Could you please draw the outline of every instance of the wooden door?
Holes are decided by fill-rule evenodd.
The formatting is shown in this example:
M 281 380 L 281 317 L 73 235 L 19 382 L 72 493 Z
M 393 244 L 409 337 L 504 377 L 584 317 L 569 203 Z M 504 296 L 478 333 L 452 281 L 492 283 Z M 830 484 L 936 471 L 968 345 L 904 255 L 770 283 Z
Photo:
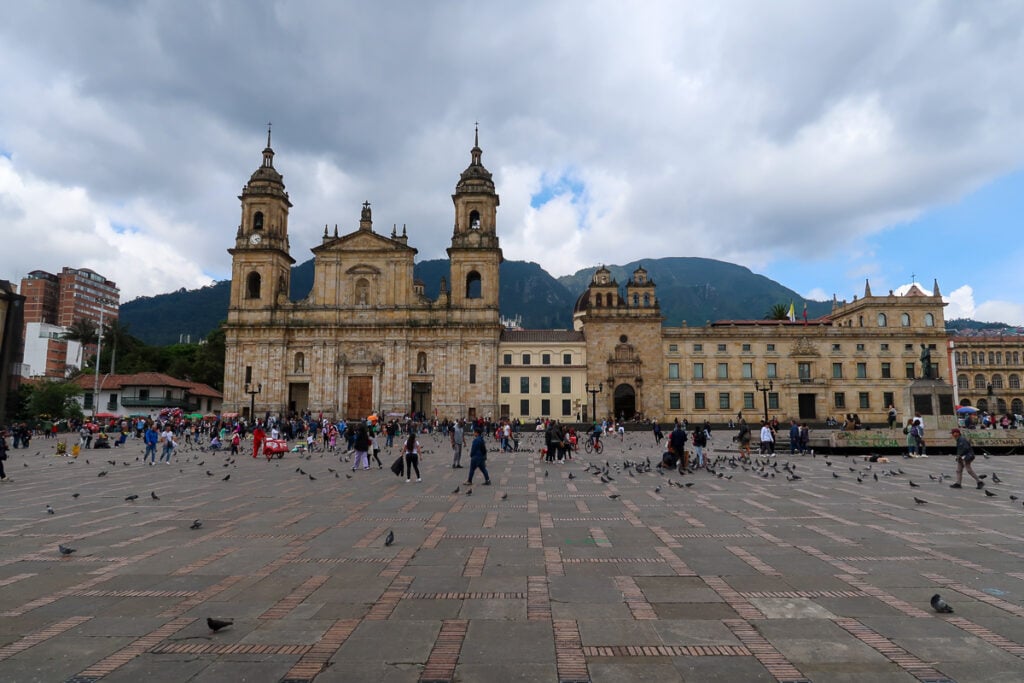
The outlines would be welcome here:
M 369 376 L 356 376 L 348 378 L 348 394 L 346 407 L 347 411 L 346 419 L 351 419 L 363 420 L 372 413 L 372 396 L 373 378 Z

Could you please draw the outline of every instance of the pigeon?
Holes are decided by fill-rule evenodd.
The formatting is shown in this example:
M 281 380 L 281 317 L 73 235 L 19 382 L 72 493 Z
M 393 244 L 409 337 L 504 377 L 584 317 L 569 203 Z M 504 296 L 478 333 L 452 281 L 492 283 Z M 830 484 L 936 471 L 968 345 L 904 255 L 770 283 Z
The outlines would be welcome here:
M 688 488 L 693 486 L 693 482 L 686 482 L 686 483 L 682 485 Z
M 995 497 L 998 495 L 994 493 L 987 489 L 984 490 L 986 496 L 989 497 Z
M 450 493 L 452 494 L 456 494 L 460 493 L 460 486 L 458 486 Z
M 546 469 L 543 476 L 548 477 L 549 475 L 549 473 Z
M 207 470 L 206 473 L 207 476 L 213 476 L 213 473 L 211 471 Z
M 76 499 L 80 496 L 80 493 L 76 492 L 72 494 L 72 497 Z
M 1013 501 L 1019 500 L 1018 499 L 1019 497 L 1015 495 L 1012 494 L 1008 497 Z
M 915 503 L 919 505 L 925 504 L 928 502 L 915 496 L 914 499 Z
M 837 474 L 838 473 L 833 472 L 832 473 L 833 478 L 837 479 L 841 477 Z
M 216 632 L 223 628 L 233 625 L 233 620 L 227 619 L 223 620 L 207 617 L 207 624 L 211 631 Z
M 874 481 L 878 482 L 878 477 L 877 473 L 873 473 Z
M 202 528 L 203 524 L 200 519 L 195 519 L 189 528 L 192 530 L 196 530 Z
M 222 481 L 227 481 L 229 480 L 231 476 L 230 473 L 223 477 Z
M 934 594 L 931 598 L 930 603 L 934 610 L 939 613 L 953 613 L 954 611 L 952 607 L 938 594 Z
M 921 485 L 915 484 L 912 480 L 908 480 L 908 482 L 911 488 L 917 488 Z
M 346 477 L 347 479 L 351 479 L 352 477 L 352 475 L 346 473 Z
M 133 502 L 138 499 L 139 496 L 136 494 L 132 494 L 126 497 L 125 496 L 125 501 L 128 502 Z
M 620 494 L 616 494 L 618 493 L 609 495 L 609 498 L 613 500 L 615 500 L 619 498 L 620 496 Z
M 466 494 L 467 496 L 471 496 L 472 494 L 472 489 L 467 489 Z
M 657 494 L 661 492 L 661 488 L 659 484 L 654 490 L 655 493 Z
M 103 477 L 107 475 L 107 471 L 105 470 L 101 470 L 97 475 L 97 477 Z
M 568 474 L 568 479 L 571 480 L 575 479 L 574 473 L 570 472 Z
M 309 480 L 314 481 L 318 478 L 315 477 L 311 474 L 308 475 Z
M 46 512 L 51 515 L 55 515 L 55 512 L 51 505 L 47 504 L 46 507 Z
M 154 492 L 156 491 L 151 491 L 151 498 L 154 500 L 160 500 L 160 497 Z
M 395 537 L 393 531 L 389 530 L 384 540 L 385 546 L 390 546 L 394 543 Z
M 992 475 L 992 481 L 996 483 L 1002 483 L 1002 481 L 995 472 Z
M 77 549 L 66 546 L 62 544 L 59 544 L 58 548 L 61 555 L 67 556 L 73 554 Z
M 508 493 L 506 492 L 501 496 L 501 500 L 507 500 L 508 496 Z

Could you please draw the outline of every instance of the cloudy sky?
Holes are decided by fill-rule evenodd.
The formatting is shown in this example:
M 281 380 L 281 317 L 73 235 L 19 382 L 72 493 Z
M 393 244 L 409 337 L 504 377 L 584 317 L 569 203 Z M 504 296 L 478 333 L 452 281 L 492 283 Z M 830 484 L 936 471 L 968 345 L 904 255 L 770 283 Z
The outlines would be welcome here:
M 363 200 L 371 201 L 378 232 L 404 225 L 421 258 L 442 257 L 453 227 L 451 192 L 469 159 L 474 123 L 501 197 L 499 233 L 506 258 L 536 261 L 556 276 L 594 265 L 665 256 L 705 256 L 746 265 L 813 299 L 852 298 L 869 278 L 875 294 L 917 281 L 929 288 L 935 278 L 951 302 L 946 315 L 1024 324 L 1024 4 L 1013 2 L 642 2 L 347 2 L 333 1 L 9 2 L 0 26 L 0 231 L 0 279 L 19 280 L 30 270 L 88 266 L 119 283 L 123 300 L 226 279 L 240 210 L 237 194 L 259 162 L 271 120 L 276 161 L 294 204 L 290 222 L 292 256 L 304 262 L 327 224 L 355 230 Z

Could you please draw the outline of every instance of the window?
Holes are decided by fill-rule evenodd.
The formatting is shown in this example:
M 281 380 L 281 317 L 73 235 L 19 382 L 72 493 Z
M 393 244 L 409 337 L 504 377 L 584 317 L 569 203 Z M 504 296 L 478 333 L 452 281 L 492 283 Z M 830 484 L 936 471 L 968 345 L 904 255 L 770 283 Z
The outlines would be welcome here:
M 562 416 L 571 416 L 571 399 L 562 399 Z
M 566 376 L 562 376 L 561 379 L 561 393 L 568 394 L 572 392 L 571 384 L 572 386 L 571 377 Z
M 834 404 L 835 408 L 840 409 L 845 409 L 846 406 L 845 401 L 845 392 L 835 392 L 834 397 Z
M 754 410 L 754 392 L 743 392 L 743 410 Z
M 541 393 L 546 394 L 550 393 L 550 377 L 545 376 L 541 378 Z
M 93 409 L 93 400 L 94 396 L 92 392 L 87 392 L 83 394 L 83 408 L 88 409 Z
M 905 365 L 905 377 L 908 379 L 914 379 L 915 375 L 915 363 L 911 362 L 907 362 Z
M 990 351 L 989 353 L 988 351 L 988 364 L 991 365 L 997 364 L 994 357 L 994 353 Z
M 520 416 L 526 417 L 530 415 L 530 403 L 529 399 L 520 399 Z
M 1020 389 L 1021 387 L 1020 379 L 1019 375 L 1015 374 L 1011 374 L 1008 378 L 1008 385 L 1010 389 Z
M 908 343 L 904 345 L 904 350 L 907 351 L 913 351 L 914 349 L 913 345 L 914 344 Z
M 481 275 L 475 271 L 471 271 L 466 275 L 465 294 L 465 298 L 470 299 L 478 299 L 482 298 L 482 282 Z
M 705 396 L 704 392 L 698 392 L 694 394 L 694 410 L 703 410 L 706 408 L 705 401 Z
M 469 219 L 469 225 L 471 229 L 478 230 L 480 227 L 480 216 L 479 211 L 475 210 L 470 212 Z
M 934 315 L 931 313 L 926 313 L 924 317 L 924 323 L 926 327 L 934 327 Z
M 529 393 L 530 389 L 529 384 L 529 377 L 520 377 L 520 393 Z
M 881 344 L 880 345 L 880 350 L 883 351 L 889 351 L 889 344 L 887 343 L 883 343 Z
M 542 355 L 542 365 L 550 365 L 551 363 L 551 355 L 546 353 Z
M 771 343 L 767 344 L 766 349 L 769 352 L 774 352 L 775 350 L 775 345 L 774 343 Z
M 294 373 L 305 373 L 304 353 L 300 352 L 297 352 L 294 357 Z
M 1001 374 L 996 373 L 992 375 L 991 384 L 994 389 L 1003 389 L 1003 379 Z
M 259 230 L 263 230 L 264 226 L 264 216 L 262 212 L 256 211 L 253 217 L 253 229 L 258 231 Z
M 869 409 L 870 407 L 869 392 L 859 392 L 859 408 L 863 410 L 864 409 Z
M 118 404 L 118 395 L 115 393 L 111 393 L 108 398 L 107 407 L 108 410 L 117 410 Z
M 983 374 L 976 374 L 974 380 L 974 388 L 978 390 L 986 390 L 987 386 L 986 380 Z
M 777 363 L 767 363 L 766 367 L 767 377 L 771 379 L 777 378 Z
M 139 400 L 149 400 L 149 388 L 140 388 L 138 392 L 138 396 Z
M 743 363 L 741 371 L 742 378 L 746 379 L 750 379 L 753 377 L 752 370 L 752 363 Z
M 510 377 L 504 376 L 500 378 L 500 393 L 505 394 L 510 393 Z
M 564 354 L 563 355 L 563 365 L 571 365 L 572 363 L 572 354 L 570 353 L 566 353 Z
M 879 327 L 887 327 L 887 316 L 883 313 L 879 313 L 877 318 L 877 322 Z
M 751 351 L 751 346 L 749 343 L 745 343 L 741 345 L 741 351 L 746 353 Z
M 969 389 L 969 380 L 968 375 L 962 374 L 958 376 L 957 381 L 957 385 L 959 389 Z M 1011 376 L 1011 382 L 1013 377 Z
M 809 381 L 811 378 L 811 366 L 810 362 L 798 362 L 798 378 L 802 381 Z
M 769 409 L 774 410 L 779 410 L 779 394 L 776 392 L 770 392 L 768 395 L 768 401 Z
M 244 384 L 248 385 L 252 383 L 252 366 L 246 366 L 245 371 L 245 375 Z
M 511 365 L 512 363 L 512 354 L 508 353 L 507 353 L 503 355 L 503 364 L 506 365 Z
M 835 352 L 839 352 L 841 349 L 841 345 L 838 343 L 833 343 L 832 346 L 832 351 Z
M 670 344 L 669 347 L 669 352 L 672 353 L 677 353 L 678 351 L 678 344 Z
M 1002 352 L 998 351 L 996 353 L 996 364 L 1001 366 L 1002 362 Z
M 728 379 L 728 363 L 717 363 L 717 379 Z
M 730 394 L 727 392 L 719 392 L 719 408 L 722 410 L 730 410 Z
M 901 316 L 901 326 L 906 327 L 910 326 L 911 322 L 910 321 L 910 317 L 908 313 L 902 313 Z
M 476 384 L 477 372 L 477 364 L 470 364 L 469 369 L 469 384 Z
M 668 379 L 679 379 L 679 363 L 669 363 L 668 370 Z
M 704 379 L 704 363 L 694 363 L 693 368 L 693 379 Z
M 246 296 L 250 299 L 259 299 L 261 295 L 261 276 L 256 272 L 250 272 L 247 277 Z
M 891 368 L 891 363 L 887 362 L 881 362 L 881 377 L 884 379 L 892 379 Z M 889 403 L 886 404 L 889 405 Z
M 720 352 L 726 352 L 727 348 L 726 349 L 726 344 L 718 344 L 717 347 L 717 351 Z
M 543 399 L 541 402 L 541 414 L 544 416 L 549 416 L 551 411 L 550 410 L 550 399 Z
M 865 351 L 865 346 L 863 343 L 859 343 L 857 344 L 856 345 L 856 351 L 861 352 Z
M 693 349 L 694 352 L 702 352 L 703 350 L 703 345 L 701 344 L 694 344 Z
M 843 377 L 842 370 L 842 363 L 832 363 L 832 379 L 840 379 Z
M 867 379 L 867 364 L 860 361 L 857 365 L 857 371 L 856 369 L 858 379 Z
M 531 363 L 531 355 L 527 353 L 523 353 L 525 354 L 522 354 L 522 364 L 525 365 L 530 365 Z
M 669 406 L 670 410 L 681 410 L 681 398 L 679 392 L 671 392 L 669 395 Z
M 894 392 L 883 392 L 883 403 L 885 407 L 894 406 L 895 404 Z

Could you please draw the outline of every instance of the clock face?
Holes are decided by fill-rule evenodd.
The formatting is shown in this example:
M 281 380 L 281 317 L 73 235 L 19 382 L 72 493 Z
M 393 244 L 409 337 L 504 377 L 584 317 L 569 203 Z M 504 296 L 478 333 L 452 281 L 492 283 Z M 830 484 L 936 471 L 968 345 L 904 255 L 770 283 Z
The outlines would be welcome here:
M 260 234 L 252 234 L 249 240 L 252 245 L 258 245 L 261 241 L 262 238 Z

